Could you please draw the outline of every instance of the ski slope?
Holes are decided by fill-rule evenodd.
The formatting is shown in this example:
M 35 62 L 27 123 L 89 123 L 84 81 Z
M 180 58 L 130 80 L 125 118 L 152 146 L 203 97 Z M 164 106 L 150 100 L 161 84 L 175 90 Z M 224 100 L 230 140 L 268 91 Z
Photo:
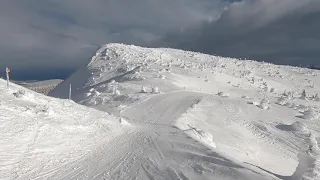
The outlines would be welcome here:
M 90 164 L 86 164 L 87 161 L 95 161 L 94 152 L 98 150 L 100 147 L 118 137 L 131 126 L 120 123 L 119 118 L 97 110 L 80 105 L 68 100 L 60 100 L 42 95 L 17 85 L 10 83 L 10 90 L 6 86 L 6 81 L 0 79 L 0 179 L 73 179 L 76 177 L 86 177 L 90 168 Z
M 89 179 L 251 179 L 319 179 L 319 151 L 318 142 L 320 135 L 319 121 L 320 93 L 319 71 L 301 68 L 212 56 L 194 52 L 162 48 L 155 49 L 119 44 L 107 44 L 99 49 L 88 64 L 77 71 L 53 90 L 49 95 L 60 98 L 67 98 L 70 83 L 72 86 L 72 98 L 75 102 L 117 115 L 122 115 L 122 119 L 132 124 L 132 128 L 124 133 L 122 137 L 109 143 L 101 154 L 98 150 L 96 161 L 92 161 L 95 167 L 88 175 Z

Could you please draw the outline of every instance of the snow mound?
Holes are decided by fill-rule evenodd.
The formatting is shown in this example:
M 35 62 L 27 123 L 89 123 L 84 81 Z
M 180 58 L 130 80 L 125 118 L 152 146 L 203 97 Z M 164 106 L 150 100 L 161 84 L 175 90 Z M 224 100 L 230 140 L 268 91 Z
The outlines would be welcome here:
M 299 132 L 309 132 L 309 130 L 305 124 L 298 121 L 289 125 L 285 125 L 283 124 L 277 125 L 277 128 L 284 131 Z
M 318 118 L 320 117 L 320 113 L 316 111 L 312 108 L 310 108 L 306 110 L 302 113 L 304 115 L 298 117 L 302 117 L 300 118 L 308 120 L 313 120 Z
M 71 101 L 52 98 L 45 96 L 11 83 L 9 89 L 6 88 L 6 82 L 0 79 L 0 125 L 1 129 L 0 134 L 0 177 L 6 179 L 36 179 L 40 174 L 45 175 L 41 179 L 66 170 L 69 164 L 90 156 L 90 152 L 99 147 L 101 141 L 107 142 L 123 132 L 123 124 L 129 124 L 124 121 L 120 123 L 116 117 L 100 111 L 77 104 Z M 56 175 L 55 178 L 63 178 Z
M 224 92 L 221 91 L 220 93 L 219 91 L 217 95 L 221 97 L 230 97 L 230 95 L 228 93 Z
M 284 106 L 285 105 L 288 103 L 286 98 L 284 97 L 280 97 L 280 99 L 279 97 L 276 103 L 276 104 Z
M 193 136 L 201 142 L 203 142 L 205 144 L 210 146 L 211 147 L 216 148 L 216 146 L 213 140 L 213 135 L 208 132 L 206 132 L 200 129 L 198 129 L 189 125 L 188 125 L 190 129 L 188 130 L 191 130 L 193 132 Z

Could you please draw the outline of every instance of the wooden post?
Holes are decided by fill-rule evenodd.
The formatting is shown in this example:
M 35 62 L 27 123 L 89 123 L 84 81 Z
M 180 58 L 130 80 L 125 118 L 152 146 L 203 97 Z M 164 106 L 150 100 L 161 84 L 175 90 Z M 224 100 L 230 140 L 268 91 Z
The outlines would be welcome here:
M 9 89 L 10 75 L 9 76 L 10 70 L 7 66 L 6 68 L 6 72 L 7 86 L 8 90 Z
M 71 100 L 71 93 L 72 87 L 70 83 L 69 92 L 69 100 Z

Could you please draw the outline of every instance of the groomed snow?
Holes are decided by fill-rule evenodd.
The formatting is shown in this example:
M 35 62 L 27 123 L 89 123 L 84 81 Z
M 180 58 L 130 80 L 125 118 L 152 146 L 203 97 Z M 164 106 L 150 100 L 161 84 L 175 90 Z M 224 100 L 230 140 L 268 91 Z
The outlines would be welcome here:
M 90 166 L 89 162 L 95 160 L 94 155 L 97 150 L 118 137 L 131 125 L 124 125 L 120 123 L 119 118 L 97 110 L 80 105 L 68 100 L 61 100 L 45 96 L 11 83 L 8 90 L 6 86 L 6 81 L 0 79 L 0 179 L 62 179 L 87 178 L 94 167 Z
M 118 140 L 108 144 L 107 153 L 101 154 L 92 163 L 98 167 L 98 173 L 94 173 L 94 179 L 254 179 L 319 179 L 319 158 L 318 141 L 320 136 L 319 117 L 319 111 L 320 103 L 318 95 L 320 86 L 319 71 L 295 67 L 285 66 L 226 58 L 179 50 L 162 48 L 156 49 L 119 44 L 109 44 L 100 48 L 92 58 L 88 65 L 81 68 L 52 91 L 50 95 L 55 97 L 68 98 L 69 85 L 72 84 L 72 98 L 75 102 L 114 114 L 120 115 L 134 127 L 125 133 Z

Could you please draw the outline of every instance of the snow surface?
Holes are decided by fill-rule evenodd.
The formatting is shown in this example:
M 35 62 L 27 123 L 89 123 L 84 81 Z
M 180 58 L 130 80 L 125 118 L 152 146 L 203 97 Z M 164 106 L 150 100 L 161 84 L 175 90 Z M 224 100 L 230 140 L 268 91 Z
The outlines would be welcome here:
M 63 179 L 86 178 L 92 175 L 95 170 L 95 166 L 91 166 L 91 161 L 95 161 L 94 155 L 108 142 L 111 142 L 122 134 L 131 125 L 125 125 L 119 121 L 119 117 L 112 116 L 105 112 L 101 112 L 91 108 L 76 104 L 75 102 L 67 100 L 60 100 L 42 95 L 17 85 L 10 83 L 10 90 L 6 86 L 6 81 L 0 79 L 0 179 Z
M 108 44 L 99 49 L 88 64 L 80 69 L 54 89 L 49 95 L 61 98 L 67 98 L 70 83 L 73 87 L 72 99 L 76 102 L 120 116 L 134 126 L 120 138 L 109 144 L 104 154 L 99 154 L 92 163 L 96 164 L 99 174 L 95 173 L 93 179 L 244 179 L 320 179 L 320 163 L 318 141 L 320 136 L 319 115 L 320 102 L 318 97 L 320 82 L 319 71 L 295 67 L 285 66 L 226 58 L 179 50 L 162 48 L 156 49 L 119 44 Z M 306 90 L 306 95 L 301 98 L 303 90 Z

